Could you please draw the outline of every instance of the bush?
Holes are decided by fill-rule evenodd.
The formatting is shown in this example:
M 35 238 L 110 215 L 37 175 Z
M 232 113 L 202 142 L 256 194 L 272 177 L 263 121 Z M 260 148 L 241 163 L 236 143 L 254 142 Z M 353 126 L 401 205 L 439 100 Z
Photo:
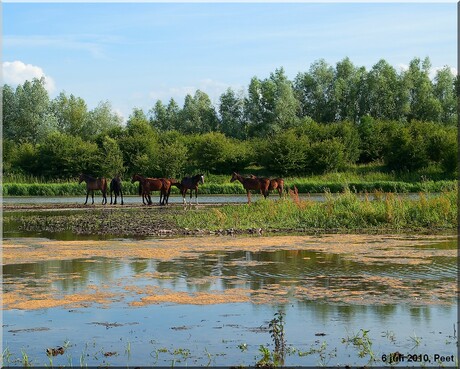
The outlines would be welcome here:
M 45 141 L 39 148 L 39 169 L 41 174 L 47 178 L 57 178 L 64 179 L 75 178 L 82 172 L 97 176 L 105 175 L 100 172 L 100 159 L 98 147 L 95 143 L 87 142 L 81 138 L 59 133 L 54 133 L 48 137 Z
M 306 160 L 309 144 L 308 136 L 296 134 L 296 130 L 292 129 L 272 137 L 268 140 L 259 144 L 257 150 L 259 154 L 258 156 L 260 164 L 264 165 L 270 172 L 281 175 L 285 175 L 303 173 L 306 171 Z
M 340 170 L 345 166 L 346 162 L 345 148 L 343 143 L 336 138 L 314 143 L 309 147 L 307 155 L 307 168 L 314 173 L 323 173 Z

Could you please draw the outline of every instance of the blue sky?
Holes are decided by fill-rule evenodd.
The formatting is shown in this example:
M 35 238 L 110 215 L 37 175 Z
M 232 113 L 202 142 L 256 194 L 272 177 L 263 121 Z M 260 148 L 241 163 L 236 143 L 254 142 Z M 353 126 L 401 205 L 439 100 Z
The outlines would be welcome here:
M 172 97 L 181 105 L 186 94 L 200 89 L 208 94 L 215 104 L 227 87 L 245 90 L 253 76 L 264 79 L 277 68 L 283 67 L 290 79 L 308 70 L 314 61 L 324 59 L 332 66 L 347 56 L 356 66 L 365 66 L 368 70 L 382 58 L 386 60 L 398 69 L 409 63 L 414 57 L 429 57 L 434 69 L 446 66 L 457 68 L 457 6 L 456 2 L 440 3 L 217 3 L 8 3 L 3 3 L 3 65 L 4 83 L 15 85 L 32 76 L 46 75 L 51 99 L 62 91 L 84 98 L 91 110 L 101 101 L 109 100 L 113 108 L 127 118 L 133 108 L 151 109 L 158 98 L 166 103 Z

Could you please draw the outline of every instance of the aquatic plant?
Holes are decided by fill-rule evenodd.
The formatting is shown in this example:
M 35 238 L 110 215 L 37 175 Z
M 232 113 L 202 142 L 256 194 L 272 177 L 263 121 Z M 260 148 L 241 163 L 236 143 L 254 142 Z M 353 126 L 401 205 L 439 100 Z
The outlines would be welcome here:
M 350 343 L 358 349 L 358 355 L 361 359 L 369 355 L 369 363 L 376 361 L 376 357 L 372 349 L 372 342 L 369 336 L 368 337 L 369 330 L 360 329 L 359 333 L 354 334 L 350 337 L 342 338 L 342 343 L 346 343 L 347 345 Z
M 286 341 L 284 335 L 284 315 L 286 314 L 280 311 L 276 313 L 274 317 L 271 321 L 269 325 L 269 332 L 275 345 L 275 349 L 273 354 L 274 362 L 283 364 L 284 362 L 286 347 Z

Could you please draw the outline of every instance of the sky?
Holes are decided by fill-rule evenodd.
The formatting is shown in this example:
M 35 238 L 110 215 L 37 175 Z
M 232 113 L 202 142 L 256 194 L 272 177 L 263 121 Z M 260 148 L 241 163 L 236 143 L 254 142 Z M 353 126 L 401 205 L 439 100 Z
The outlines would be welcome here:
M 155 3 L 27 3 L 7 2 L 2 4 L 3 22 L 2 47 L 3 82 L 13 86 L 36 77 L 45 76 L 50 99 L 62 92 L 83 98 L 91 110 L 101 101 L 109 101 L 113 109 L 127 119 L 134 108 L 140 108 L 147 112 L 159 100 L 166 104 L 173 97 L 181 107 L 187 93 L 193 95 L 198 88 L 208 94 L 216 106 L 222 93 L 229 87 L 237 91 L 246 91 L 252 77 L 265 79 L 278 68 L 283 67 L 288 77 L 293 80 L 298 73 L 307 72 L 313 62 L 323 59 L 332 66 L 347 57 L 357 66 L 364 66 L 368 70 L 381 59 L 385 59 L 399 71 L 405 68 L 414 57 L 430 58 L 434 71 L 447 65 L 457 71 L 457 6 L 455 2 L 431 3 Z

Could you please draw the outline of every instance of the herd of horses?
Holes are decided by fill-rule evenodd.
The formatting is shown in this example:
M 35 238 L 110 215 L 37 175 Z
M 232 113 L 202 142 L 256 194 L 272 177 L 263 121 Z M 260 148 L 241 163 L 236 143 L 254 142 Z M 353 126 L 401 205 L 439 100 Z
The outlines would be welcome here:
M 204 183 L 204 174 L 198 174 L 192 177 L 185 177 L 181 181 L 171 178 L 147 178 L 135 173 L 131 180 L 132 183 L 139 182 L 139 194 L 142 198 L 143 205 L 152 205 L 151 191 L 160 191 L 160 197 L 159 204 L 164 206 L 168 204 L 170 194 L 172 186 L 177 187 L 182 195 L 184 206 L 186 203 L 186 194 L 190 190 L 190 205 L 192 201 L 193 190 L 195 194 L 196 205 L 197 203 L 198 185 Z M 95 178 L 86 174 L 81 174 L 79 178 L 79 184 L 86 182 L 86 200 L 84 204 L 86 205 L 88 201 L 88 197 L 91 192 L 92 204 L 94 204 L 94 191 L 101 190 L 103 199 L 102 202 L 103 205 L 107 204 L 107 189 L 110 193 L 110 204 L 117 204 L 117 198 L 121 197 L 121 205 L 123 205 L 123 195 L 121 179 L 119 175 L 112 179 L 108 186 L 106 178 Z M 250 191 L 259 191 L 266 199 L 269 195 L 270 191 L 277 190 L 281 198 L 284 190 L 284 180 L 280 178 L 271 179 L 252 175 L 246 177 L 234 172 L 229 182 L 239 181 L 247 192 L 248 204 L 251 202 L 251 195 Z M 114 195 L 114 202 L 112 195 Z

